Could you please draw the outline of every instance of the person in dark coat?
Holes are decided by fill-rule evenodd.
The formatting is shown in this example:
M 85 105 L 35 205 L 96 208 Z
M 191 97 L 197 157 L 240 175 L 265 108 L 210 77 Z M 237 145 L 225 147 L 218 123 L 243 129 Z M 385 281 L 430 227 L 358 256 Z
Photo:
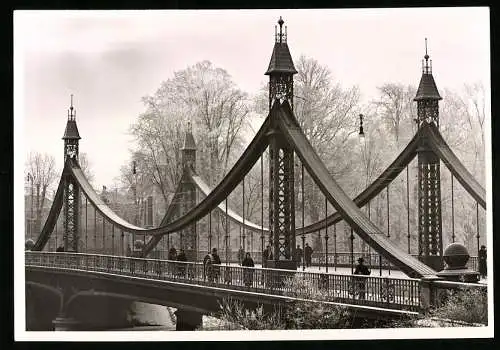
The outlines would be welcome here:
M 243 274 L 243 278 L 245 286 L 249 287 L 252 285 L 253 281 L 253 276 L 254 270 L 252 269 L 244 269 Z M 254 267 L 254 262 L 249 252 L 247 252 L 245 257 L 242 262 L 242 266 L 245 267 Z
M 177 260 L 177 252 L 175 248 L 173 247 L 171 248 L 170 249 L 168 253 L 168 260 Z
M 238 251 L 238 262 L 241 267 L 242 265 L 242 261 L 244 260 L 245 254 L 244 250 L 241 245 Z
M 297 268 L 299 268 L 301 264 L 303 255 L 303 251 L 298 244 L 295 253 L 295 260 L 297 264 Z
M 265 268 L 267 267 L 267 261 L 270 257 L 270 247 L 269 244 L 263 252 L 262 257 L 262 267 Z
M 220 269 L 221 261 L 216 248 L 213 248 L 212 251 L 211 258 L 213 278 L 217 281 L 219 277 L 220 273 Z
M 358 266 L 357 264 L 354 273 L 354 275 L 370 275 L 371 273 L 370 269 L 365 265 L 364 264 L 364 260 L 361 256 L 358 260 Z M 365 299 L 366 285 L 366 279 L 364 278 L 356 278 L 355 281 L 357 285 L 359 292 L 359 298 L 361 299 Z
M 304 249 L 305 259 L 306 267 L 310 267 L 311 265 L 312 256 L 313 250 L 309 245 L 307 242 L 306 245 Z
M 479 251 L 478 256 L 478 262 L 479 266 L 478 267 L 481 278 L 486 278 L 487 274 L 487 254 L 486 247 L 483 245 L 482 245 Z
M 178 264 L 178 275 L 182 277 L 185 276 L 186 268 L 186 264 L 182 263 Z M 187 262 L 187 258 L 185 253 L 183 249 L 180 249 L 180 251 L 178 255 L 177 256 L 177 261 L 182 262 Z
M 60 246 L 56 248 L 56 252 L 64 252 L 64 247 L 62 246 Z

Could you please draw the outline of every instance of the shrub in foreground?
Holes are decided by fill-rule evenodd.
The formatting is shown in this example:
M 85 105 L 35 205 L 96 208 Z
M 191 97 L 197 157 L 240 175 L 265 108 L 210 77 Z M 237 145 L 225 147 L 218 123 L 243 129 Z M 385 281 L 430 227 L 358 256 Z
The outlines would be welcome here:
M 472 324 L 482 324 L 487 325 L 488 317 L 488 311 L 487 294 L 486 289 L 481 290 L 474 288 L 464 288 L 456 291 L 447 291 L 446 300 L 443 305 L 431 311 L 430 315 L 436 318 L 445 319 L 455 321 L 459 321 Z

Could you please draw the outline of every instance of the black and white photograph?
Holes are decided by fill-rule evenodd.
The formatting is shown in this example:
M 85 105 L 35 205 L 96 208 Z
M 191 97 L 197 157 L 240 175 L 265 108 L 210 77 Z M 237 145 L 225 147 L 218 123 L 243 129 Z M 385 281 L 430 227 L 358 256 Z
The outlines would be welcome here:
M 14 328 L 16 340 L 111 340 L 126 341 L 411 339 L 416 338 L 493 338 L 493 263 L 491 121 L 490 16 L 488 7 L 412 8 L 216 10 L 14 10 Z

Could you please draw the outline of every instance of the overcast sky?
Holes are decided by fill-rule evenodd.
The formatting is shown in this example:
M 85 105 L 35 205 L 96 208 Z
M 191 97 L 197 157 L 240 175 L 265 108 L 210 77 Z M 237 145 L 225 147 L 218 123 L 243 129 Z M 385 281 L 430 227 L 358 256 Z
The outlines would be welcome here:
M 377 87 L 387 81 L 417 85 L 421 74 L 421 58 L 425 54 L 424 37 L 429 39 L 429 53 L 433 62 L 433 72 L 438 88 L 460 89 L 463 83 L 482 82 L 489 93 L 490 68 L 489 57 L 489 13 L 487 8 L 440 8 L 434 9 L 312 10 L 217 11 L 16 11 L 14 17 L 15 121 L 15 140 L 16 164 L 23 163 L 30 149 L 55 155 L 58 169 L 63 165 L 63 136 L 71 94 L 73 94 L 81 140 L 80 151 L 88 154 L 95 177 L 94 183 L 98 189 L 103 185 L 111 186 L 121 167 L 128 159 L 133 140 L 128 134 L 128 127 L 144 109 L 140 97 L 154 93 L 162 81 L 172 77 L 174 71 L 181 70 L 202 60 L 209 60 L 216 66 L 226 69 L 240 88 L 253 95 L 267 79 L 264 73 L 268 65 L 274 42 L 274 25 L 281 14 L 288 28 L 288 43 L 294 61 L 302 54 L 314 58 L 331 69 L 333 76 L 345 86 L 359 85 L 365 101 L 373 96 Z

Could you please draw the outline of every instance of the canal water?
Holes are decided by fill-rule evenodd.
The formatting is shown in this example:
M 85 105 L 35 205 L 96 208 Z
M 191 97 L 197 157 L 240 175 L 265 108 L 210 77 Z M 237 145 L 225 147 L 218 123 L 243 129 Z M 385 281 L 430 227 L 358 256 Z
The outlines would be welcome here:
M 109 330 L 112 331 L 175 331 L 176 323 L 175 308 L 160 305 L 138 302 L 134 302 L 131 309 L 132 313 L 131 318 L 136 325 L 132 327 Z M 203 330 L 216 330 L 221 328 L 221 320 L 211 316 L 203 316 Z

